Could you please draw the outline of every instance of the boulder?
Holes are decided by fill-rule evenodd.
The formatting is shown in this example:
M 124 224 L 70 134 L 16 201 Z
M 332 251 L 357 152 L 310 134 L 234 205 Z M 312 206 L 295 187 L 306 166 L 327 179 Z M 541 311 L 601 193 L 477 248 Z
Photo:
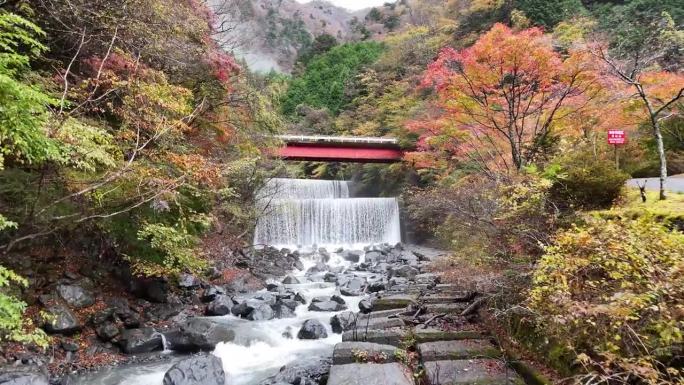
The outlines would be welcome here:
M 213 350 L 219 342 L 229 342 L 234 340 L 235 336 L 234 331 L 230 329 L 228 325 L 221 324 L 208 319 L 198 318 L 191 318 L 184 323 L 179 330 L 173 331 L 165 334 L 167 340 L 172 350 L 184 352 L 209 351 Z
M 231 311 L 233 315 L 245 318 L 251 313 L 254 309 L 263 304 L 263 302 L 258 300 L 252 299 L 248 299 L 237 305 L 232 307 Z
M 305 321 L 297 336 L 300 339 L 306 339 L 310 340 L 314 339 L 327 338 L 328 335 L 326 329 L 323 324 L 319 321 L 314 319 L 310 319 Z
M 118 335 L 119 335 L 119 331 L 118 327 L 114 324 L 110 322 L 106 322 L 97 328 L 96 331 L 98 337 L 104 341 L 109 341 Z
M 365 279 L 358 277 L 354 277 L 347 282 L 340 288 L 340 292 L 344 295 L 349 296 L 358 296 L 362 294 L 366 281 Z
M 284 306 L 288 307 L 291 311 L 295 311 L 296 309 L 301 303 L 292 299 L 280 299 L 275 306 Z
M 6 366 L 0 367 L 0 385 L 48 385 L 49 383 L 47 375 L 37 366 L 23 365 L 19 366 Z
M 163 346 L 162 335 L 154 330 L 153 328 L 140 328 L 138 329 L 133 329 L 125 330 L 122 332 L 118 342 L 124 353 L 129 354 L 136 354 L 147 353 L 159 350 L 163 350 Z
M 337 280 L 337 274 L 330 272 L 329 272 L 324 275 L 323 280 L 325 282 L 330 282 L 328 283 L 336 282 Z
M 392 276 L 405 278 L 409 280 L 414 280 L 415 278 L 419 273 L 418 269 L 415 268 L 411 266 L 405 265 L 402 266 L 393 268 L 392 271 Z
M 201 285 L 201 281 L 195 276 L 191 274 L 184 273 L 182 274 L 181 274 L 178 280 L 178 286 L 181 288 L 190 289 L 199 287 Z
M 343 305 L 346 305 L 346 301 L 340 296 L 338 295 L 334 295 L 330 297 L 330 301 L 331 300 L 335 302 L 339 303 Z
M 270 293 L 261 293 L 255 296 L 254 295 L 254 299 L 261 301 L 269 305 L 275 305 L 277 300 L 277 296 L 272 293 L 268 292 Z
M 269 320 L 275 318 L 275 314 L 271 306 L 267 303 L 262 303 L 256 307 L 248 314 L 247 319 L 254 321 Z
M 292 275 L 287 275 L 282 281 L 283 284 L 300 284 L 301 282 L 297 278 Z
M 296 317 L 294 310 L 287 306 L 281 303 L 280 303 L 273 306 L 274 316 L 274 317 L 279 319 L 288 318 L 292 318 Z
M 356 314 L 350 311 L 348 311 L 333 316 L 330 320 L 331 325 L 333 333 L 341 334 L 345 331 L 351 330 L 355 327 L 357 320 Z
M 363 314 L 367 314 L 372 312 L 373 308 L 373 304 L 371 300 L 367 299 L 364 299 L 359 302 L 359 311 Z
M 72 334 L 82 329 L 82 325 L 76 315 L 64 304 L 57 303 L 49 306 L 46 310 L 49 315 L 50 321 L 46 321 L 43 327 L 44 330 L 49 333 Z
M 212 302 L 207 305 L 206 314 L 212 316 L 222 316 L 230 314 L 231 310 L 235 303 L 233 301 L 229 296 L 225 295 L 218 295 Z
M 326 379 L 330 368 L 331 361 L 328 359 L 313 359 L 309 358 L 283 367 L 278 373 L 259 383 L 259 385 L 289 385 L 293 384 L 302 385 L 308 385 L 325 384 Z
M 168 302 L 169 286 L 165 279 L 158 278 L 142 278 L 136 279 L 132 282 L 132 292 L 138 296 L 153 302 L 160 303 L 164 303 Z
M 379 262 L 386 261 L 387 257 L 382 253 L 378 251 L 370 251 L 365 254 L 365 262 L 370 263 L 374 263 L 372 264 Z
M 226 294 L 227 293 L 224 287 L 214 285 L 207 287 L 204 291 L 201 300 L 204 302 L 210 302 L 214 300 L 217 296 Z
M 373 282 L 368 285 L 367 290 L 369 292 L 374 293 L 386 290 L 386 288 L 385 284 L 381 281 L 375 281 L 377 282 Z
M 85 289 L 78 285 L 71 285 L 61 284 L 63 285 L 58 285 L 56 289 L 59 296 L 69 305 L 73 307 L 78 309 L 88 307 L 93 305 L 95 301 L 92 295 Z
M 341 253 L 342 258 L 350 262 L 357 263 L 359 262 L 360 258 L 363 253 L 362 251 L 352 250 L 346 250 Z
M 346 310 L 347 306 L 338 302 L 332 300 L 323 301 L 313 302 L 309 305 L 308 310 L 313 311 L 328 312 L 332 312 Z
M 225 374 L 223 368 L 221 359 L 216 356 L 209 354 L 204 354 L 185 359 L 173 365 L 166 373 L 163 380 L 163 385 L 225 385 Z

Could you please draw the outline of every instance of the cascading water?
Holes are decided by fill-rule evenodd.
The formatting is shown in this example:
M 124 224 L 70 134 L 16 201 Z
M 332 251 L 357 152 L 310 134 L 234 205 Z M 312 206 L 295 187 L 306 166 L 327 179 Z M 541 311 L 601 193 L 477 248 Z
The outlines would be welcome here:
M 310 246 L 343 246 L 366 245 L 376 243 L 385 243 L 394 244 L 400 241 L 399 209 L 396 198 L 349 198 L 349 182 L 301 180 L 297 179 L 275 179 L 266 185 L 259 196 L 265 215 L 260 219 L 255 232 L 254 245 L 273 245 L 293 247 Z
M 259 385 L 267 378 L 279 372 L 282 367 L 331 357 L 334 345 L 342 341 L 341 335 L 332 332 L 330 317 L 341 312 L 312 311 L 307 309 L 315 297 L 329 297 L 340 293 L 334 282 L 324 282 L 324 271 L 308 269 L 322 263 L 333 272 L 348 271 L 352 264 L 339 253 L 322 253 L 310 246 L 326 247 L 331 251 L 341 248 L 354 248 L 377 243 L 396 243 L 400 241 L 399 211 L 396 198 L 350 198 L 350 183 L 342 181 L 323 181 L 288 179 L 273 179 L 258 193 L 265 214 L 258 223 L 254 240 L 255 244 L 295 248 L 300 248 L 303 269 L 292 273 L 302 283 L 283 285 L 289 290 L 297 291 L 307 302 L 296 307 L 293 317 L 259 321 L 250 321 L 231 315 L 210 318 L 214 321 L 229 325 L 236 335 L 235 340 L 218 344 L 212 354 L 222 359 L 227 385 Z M 184 357 L 174 357 L 169 362 L 119 367 L 78 378 L 73 383 L 77 385 L 161 385 L 165 373 L 174 362 Z M 304 320 L 317 319 L 327 328 L 327 337 L 314 340 L 298 339 L 296 335 Z M 361 296 L 342 296 L 349 310 L 358 312 Z M 371 277 L 372 273 L 354 271 L 355 277 Z

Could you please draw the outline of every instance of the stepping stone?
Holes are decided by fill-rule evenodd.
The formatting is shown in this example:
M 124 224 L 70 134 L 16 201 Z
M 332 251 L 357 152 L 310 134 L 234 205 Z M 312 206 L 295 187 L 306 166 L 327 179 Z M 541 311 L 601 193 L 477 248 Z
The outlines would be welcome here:
M 373 302 L 373 310 L 403 309 L 404 308 L 411 303 L 414 302 L 413 296 L 407 295 L 397 294 L 383 297 L 378 299 Z
M 327 385 L 414 385 L 414 382 L 408 369 L 397 363 L 391 363 L 387 364 L 358 364 L 332 365 Z
M 522 379 L 511 369 L 505 366 L 502 361 L 493 359 L 474 359 L 472 360 L 434 361 L 425 363 L 424 365 L 426 372 L 427 382 L 431 385 L 524 385 Z
M 457 331 L 444 331 L 430 328 L 424 329 L 420 327 L 414 329 L 415 338 L 418 343 L 441 341 L 447 341 L 471 339 L 481 339 L 485 336 L 481 332 L 465 330 Z
M 398 350 L 395 346 L 364 342 L 342 342 L 335 345 L 333 353 L 333 365 L 339 365 L 355 363 L 389 363 L 396 362 L 396 351 Z
M 498 358 L 502 355 L 501 351 L 488 340 L 475 340 L 469 339 L 465 340 L 441 341 L 422 343 L 418 344 L 418 349 L 421 355 L 423 362 L 433 361 L 450 360 L 482 358 Z
M 365 330 L 348 331 L 343 333 L 342 338 L 343 342 L 357 341 L 364 342 L 369 342 L 395 346 L 399 346 L 405 336 L 404 332 L 400 330 L 370 330 L 366 331 Z
M 460 314 L 464 310 L 465 310 L 468 305 L 467 303 L 440 303 L 436 304 L 432 304 L 426 305 L 428 312 L 433 313 Z

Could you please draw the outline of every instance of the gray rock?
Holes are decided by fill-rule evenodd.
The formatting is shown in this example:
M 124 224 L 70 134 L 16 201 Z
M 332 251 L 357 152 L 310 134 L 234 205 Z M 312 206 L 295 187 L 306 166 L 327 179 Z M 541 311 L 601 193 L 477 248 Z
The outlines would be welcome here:
M 365 254 L 365 262 L 370 263 L 372 263 L 383 262 L 387 260 L 387 257 L 382 253 L 378 251 L 370 251 Z
M 413 385 L 414 382 L 408 371 L 403 368 L 399 363 L 390 363 L 388 364 L 357 364 L 333 365 L 331 369 L 329 379 L 326 385 Z
M 332 312 L 346 310 L 347 306 L 338 302 L 331 300 L 325 301 L 313 302 L 309 305 L 308 310 L 313 311 L 328 312 Z
M 225 295 L 218 295 L 212 302 L 207 305 L 206 314 L 213 316 L 222 316 L 230 314 L 232 308 L 235 304 L 229 296 Z
M 346 301 L 340 296 L 338 295 L 334 295 L 330 297 L 330 301 L 331 300 L 335 302 L 339 303 L 343 305 L 346 305 Z
M 354 263 L 358 263 L 363 252 L 362 251 L 350 250 L 346 250 L 341 253 L 342 258 L 346 260 Z
M 397 362 L 396 357 L 397 347 L 391 345 L 387 345 L 365 342 L 343 342 L 335 345 L 333 353 L 333 365 L 339 365 L 368 362 L 377 363 L 386 363 Z
M 201 298 L 202 302 L 210 302 L 214 300 L 217 296 L 227 294 L 226 289 L 220 286 L 212 285 L 205 289 Z
M 231 311 L 233 315 L 245 318 L 256 308 L 263 304 L 263 302 L 258 300 L 252 299 L 248 299 L 237 305 L 232 307 Z
M 42 372 L 41 369 L 36 366 L 23 365 L 21 366 L 6 366 L 0 367 L 0 385 L 48 385 L 49 381 L 47 375 Z
M 364 299 L 359 302 L 359 309 L 362 314 L 367 314 L 372 312 L 373 308 L 373 302 L 368 299 Z
M 50 321 L 46 321 L 42 328 L 48 333 L 71 334 L 81 330 L 82 326 L 76 315 L 65 305 L 60 303 L 49 306 L 46 310 L 50 317 Z
M 358 296 L 362 294 L 366 281 L 364 278 L 354 277 L 347 282 L 340 288 L 340 292 L 344 295 L 349 296 Z
M 414 280 L 415 278 L 419 273 L 418 269 L 415 268 L 407 265 L 402 265 L 404 266 L 397 267 L 392 269 L 392 275 L 394 276 L 406 278 L 409 280 Z
M 275 305 L 277 300 L 277 298 L 275 294 L 268 292 L 270 293 L 261 293 L 255 296 L 254 295 L 254 299 L 261 301 L 269 305 Z
M 172 333 L 165 334 L 172 350 L 185 352 L 208 351 L 213 350 L 219 342 L 228 342 L 233 341 L 235 337 L 235 333 L 226 325 L 215 322 L 208 319 L 198 318 L 191 318 L 184 323 L 179 330 Z
M 319 321 L 314 319 L 310 319 L 305 321 L 297 336 L 300 339 L 306 339 L 310 340 L 315 339 L 326 338 L 328 335 L 326 329 L 323 324 Z
M 91 306 L 95 303 L 93 296 L 88 291 L 77 285 L 58 285 L 56 289 L 59 296 L 68 304 L 73 307 L 78 308 L 83 308 Z
M 136 354 L 147 353 L 163 349 L 162 335 L 151 328 L 140 328 L 138 329 L 131 329 L 123 331 L 118 342 L 124 353 L 129 354 Z
M 297 278 L 292 275 L 287 275 L 282 281 L 283 284 L 300 284 L 301 282 Z
M 267 303 L 262 303 L 256 307 L 248 314 L 247 319 L 254 321 L 269 320 L 275 318 L 275 314 L 271 306 Z
M 164 303 L 168 302 L 169 286 L 165 280 L 160 278 L 143 278 L 132 281 L 132 291 L 137 295 L 150 301 L 158 303 Z
M 296 317 L 296 315 L 292 309 L 286 305 L 281 303 L 274 305 L 273 308 L 275 318 L 281 319 L 286 318 L 292 318 Z
M 180 288 L 184 288 L 189 289 L 198 287 L 202 284 L 198 278 L 191 274 L 184 273 L 182 274 L 181 274 L 178 281 L 178 285 Z
M 109 341 L 118 335 L 119 335 L 119 331 L 118 327 L 114 324 L 110 322 L 106 322 L 97 328 L 96 331 L 97 335 L 104 341 Z
M 290 310 L 295 311 L 296 309 L 301 303 L 292 299 L 280 299 L 276 305 L 276 306 L 281 305 L 288 307 Z
M 350 311 L 348 311 L 333 316 L 330 320 L 331 325 L 333 333 L 340 334 L 346 331 L 354 329 L 357 321 L 357 317 L 356 314 Z
M 166 373 L 163 380 L 163 385 L 225 385 L 225 374 L 223 368 L 221 359 L 216 356 L 209 354 L 191 357 L 183 360 L 173 365 Z
M 383 291 L 387 288 L 386 287 L 384 283 L 380 281 L 376 281 L 368 285 L 367 290 L 369 292 L 374 293 L 378 292 Z

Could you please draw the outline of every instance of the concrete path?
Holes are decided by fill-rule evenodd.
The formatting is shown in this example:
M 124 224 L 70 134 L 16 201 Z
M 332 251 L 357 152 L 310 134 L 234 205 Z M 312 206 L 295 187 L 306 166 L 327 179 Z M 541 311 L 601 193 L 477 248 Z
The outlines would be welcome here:
M 638 188 L 637 184 L 643 185 L 645 180 L 647 190 L 658 191 L 660 185 L 659 178 L 635 178 L 627 181 L 627 186 L 631 187 Z M 684 174 L 669 176 L 666 182 L 666 190 L 674 192 L 679 192 L 684 193 Z

